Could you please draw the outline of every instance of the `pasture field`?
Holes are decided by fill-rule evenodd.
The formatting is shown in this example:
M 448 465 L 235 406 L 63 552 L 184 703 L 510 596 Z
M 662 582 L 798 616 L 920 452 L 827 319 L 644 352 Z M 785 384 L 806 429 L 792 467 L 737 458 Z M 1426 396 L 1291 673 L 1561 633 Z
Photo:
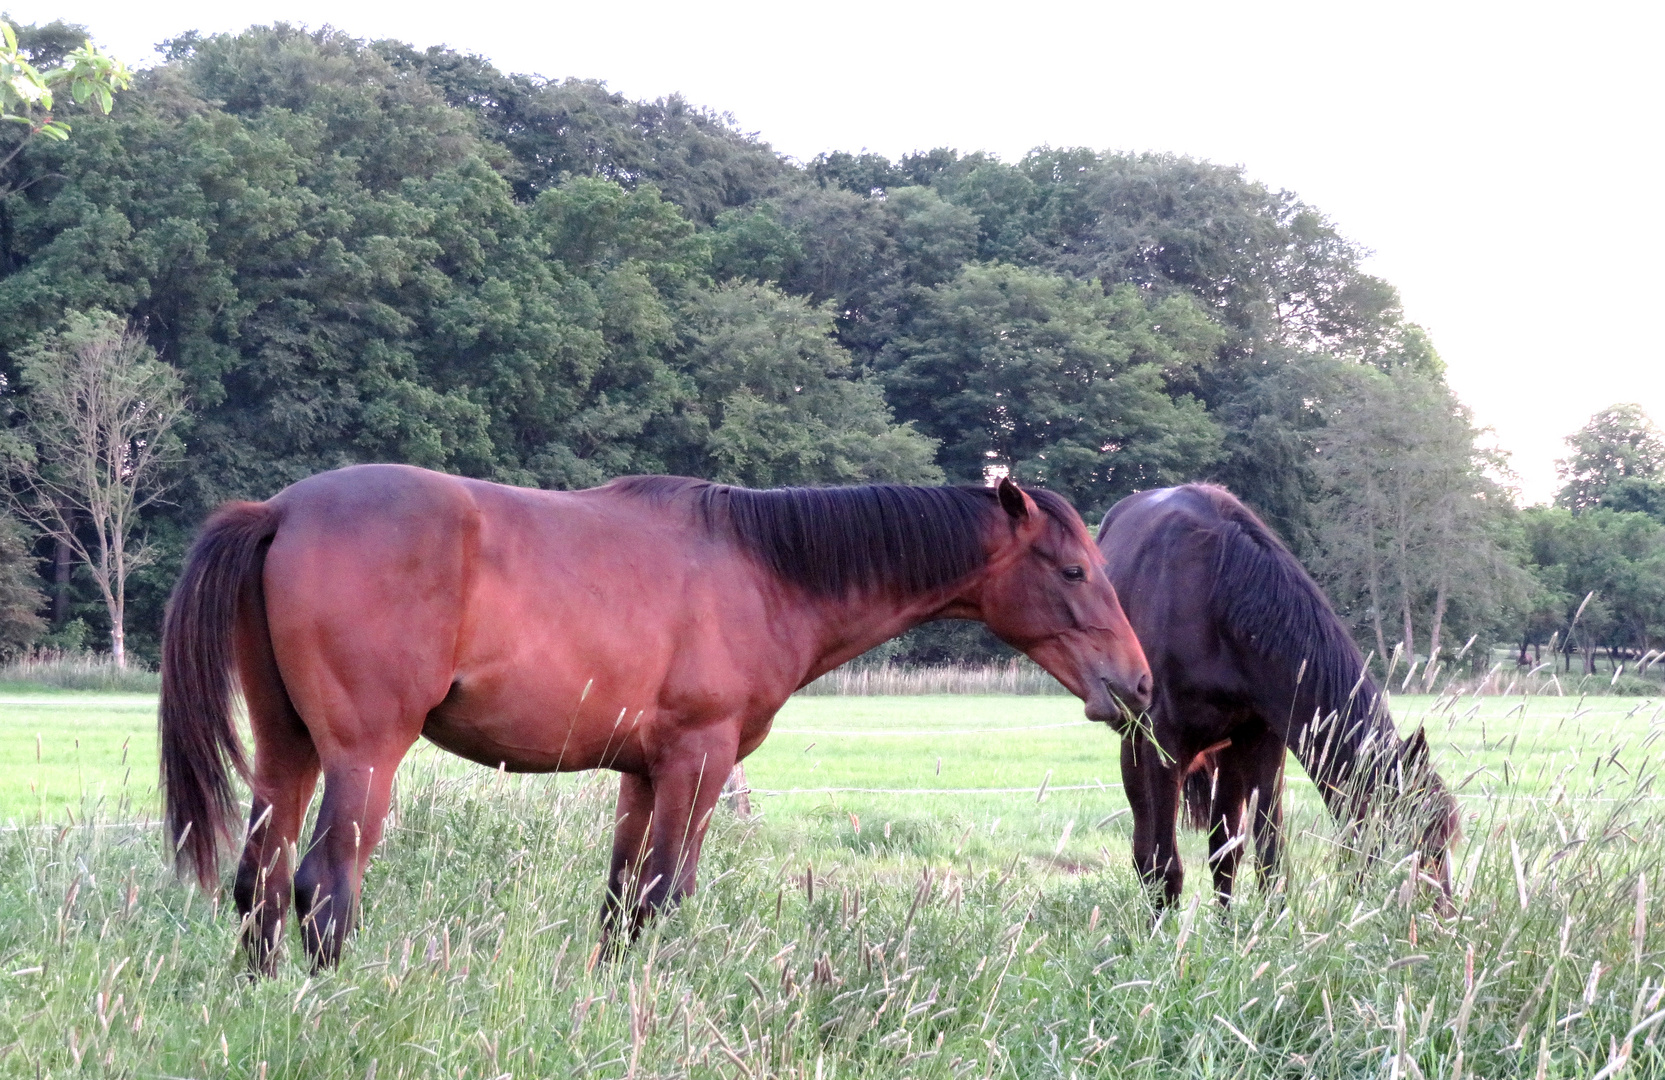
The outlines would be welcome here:
M 422 747 L 402 769 L 396 817 L 366 883 L 364 925 L 339 970 L 313 975 L 295 954 L 274 981 L 243 978 L 227 900 L 178 883 L 165 868 L 155 821 L 153 697 L 13 694 L 0 705 L 0 940 L 0 1076 L 502 1077 L 1181 1076 L 1485 1077 L 1665 1076 L 1665 807 L 1653 785 L 1665 748 L 1665 710 L 1637 698 L 1396 698 L 1400 730 L 1425 722 L 1444 777 L 1462 792 L 1467 837 L 1457 850 L 1458 912 L 1441 918 L 1398 853 L 1366 867 L 1345 856 L 1307 781 L 1292 766 L 1289 875 L 1273 895 L 1246 883 L 1229 913 L 1212 904 L 1199 836 L 1186 841 L 1188 887 L 1182 907 L 1157 919 L 1132 875 L 1115 738 L 1064 697 L 798 697 L 747 764 L 754 818 L 720 811 L 706 846 L 699 893 L 615 963 L 597 959 L 595 922 L 611 824 L 610 776 L 506 777 Z

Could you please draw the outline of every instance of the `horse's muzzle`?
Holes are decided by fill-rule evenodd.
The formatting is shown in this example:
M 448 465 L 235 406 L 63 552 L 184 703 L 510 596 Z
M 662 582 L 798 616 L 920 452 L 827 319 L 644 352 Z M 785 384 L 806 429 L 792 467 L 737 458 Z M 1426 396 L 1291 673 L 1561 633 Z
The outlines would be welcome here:
M 1119 732 L 1128 726 L 1128 721 L 1149 708 L 1152 697 L 1152 681 L 1149 672 L 1141 672 L 1131 686 L 1123 680 L 1106 677 L 1100 680 L 1104 693 L 1094 695 L 1086 704 L 1086 714 L 1090 720 L 1106 723 Z

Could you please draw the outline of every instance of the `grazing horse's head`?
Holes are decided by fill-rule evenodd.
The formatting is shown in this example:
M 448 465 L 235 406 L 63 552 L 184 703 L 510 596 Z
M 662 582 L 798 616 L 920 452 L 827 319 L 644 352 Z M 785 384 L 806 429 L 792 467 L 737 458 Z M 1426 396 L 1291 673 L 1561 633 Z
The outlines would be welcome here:
M 1440 908 L 1449 910 L 1453 881 L 1451 847 L 1461 837 L 1461 812 L 1458 802 L 1434 769 L 1424 730 L 1419 728 L 1399 749 L 1399 778 L 1413 830 L 1412 840 L 1421 854 L 1421 871 L 1436 883 L 1440 891 Z
M 1043 511 L 1034 497 L 1006 479 L 996 491 L 1005 516 L 980 592 L 980 617 L 998 637 L 1027 654 L 1085 702 L 1088 718 L 1114 724 L 1149 707 L 1152 681 L 1148 662 L 1106 574 L 1104 559 L 1078 514 L 1057 494 L 1036 492 L 1047 504 Z

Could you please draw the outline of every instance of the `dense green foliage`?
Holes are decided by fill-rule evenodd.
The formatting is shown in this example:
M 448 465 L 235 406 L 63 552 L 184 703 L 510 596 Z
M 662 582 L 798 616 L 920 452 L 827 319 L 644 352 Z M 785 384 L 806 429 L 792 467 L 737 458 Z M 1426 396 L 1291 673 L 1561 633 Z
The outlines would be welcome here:
M 1316 568 L 1371 647 L 1443 652 L 1472 636 L 1513 639 L 1528 621 L 1566 631 L 1562 581 L 1529 574 L 1539 564 L 1424 333 L 1403 319 L 1394 289 L 1360 270 L 1362 253 L 1314 208 L 1228 168 L 1176 156 L 1042 148 L 1015 162 L 939 149 L 898 159 L 830 153 L 802 166 L 683 99 L 634 103 L 593 82 L 504 75 L 479 57 L 280 26 L 170 42 L 166 62 L 140 74 L 109 115 L 77 115 L 73 140 L 23 147 L 0 177 L 0 368 L 15 393 L 18 356 L 72 313 L 101 309 L 131 320 L 180 375 L 192 404 L 169 504 L 147 510 L 143 529 L 158 558 L 132 582 L 132 648 L 152 652 L 162 601 L 191 530 L 222 499 L 266 496 L 304 475 L 357 461 L 395 460 L 518 484 L 570 489 L 628 472 L 669 471 L 759 485 L 877 480 L 981 482 L 990 466 L 1067 494 L 1090 519 L 1138 488 L 1199 478 L 1224 483 L 1253 506 Z M 987 636 L 951 627 L 917 633 L 897 654 L 918 660 L 988 655 Z M 1603 488 L 1612 510 L 1665 513 L 1659 479 L 1632 467 Z M 20 50 L 46 60 L 75 46 L 75 33 L 58 24 L 20 31 Z M 105 619 L 80 578 L 62 618 Z M 1645 651 L 1660 638 L 1659 620 L 1635 622 L 1623 647 Z M 1372 558 L 1396 571 L 1370 584 Z

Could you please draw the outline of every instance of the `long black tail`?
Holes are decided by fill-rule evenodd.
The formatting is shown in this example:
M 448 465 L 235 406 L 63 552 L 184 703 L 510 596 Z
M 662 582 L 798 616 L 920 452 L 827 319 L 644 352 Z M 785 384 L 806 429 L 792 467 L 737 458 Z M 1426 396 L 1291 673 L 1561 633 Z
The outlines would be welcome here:
M 281 519 L 278 511 L 266 503 L 229 503 L 213 514 L 191 550 L 168 606 L 164 624 L 159 722 L 161 779 L 168 835 L 175 848 L 176 865 L 183 871 L 188 868 L 206 889 L 218 881 L 220 850 L 231 837 L 237 811 L 232 774 L 247 778 L 247 767 L 233 716 L 233 678 L 236 622 L 240 615 L 265 619 L 260 597 L 260 578 L 266 551 Z

